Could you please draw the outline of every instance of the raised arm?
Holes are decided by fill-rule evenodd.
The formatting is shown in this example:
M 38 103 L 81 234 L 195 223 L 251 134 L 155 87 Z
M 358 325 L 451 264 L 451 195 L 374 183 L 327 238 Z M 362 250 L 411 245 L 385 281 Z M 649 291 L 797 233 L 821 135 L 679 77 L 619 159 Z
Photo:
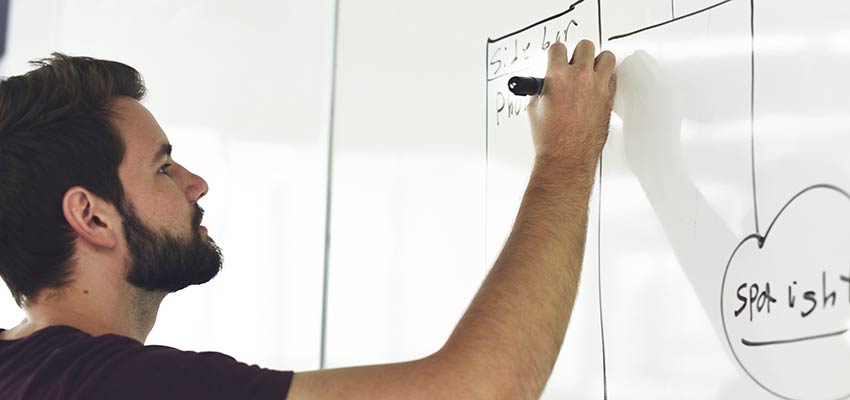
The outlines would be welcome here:
M 576 294 L 586 237 L 588 204 L 599 155 L 606 140 L 615 84 L 613 73 L 615 62 L 614 55 L 606 51 L 594 59 L 595 49 L 590 41 L 581 41 L 568 64 L 566 46 L 557 43 L 549 49 L 549 63 L 543 93 L 528 104 L 536 155 L 533 171 L 511 233 L 501 253 L 468 309 L 443 348 L 425 359 L 397 364 L 297 373 L 290 392 L 290 400 L 338 399 L 535 399 L 539 397 L 550 375 L 563 341 Z

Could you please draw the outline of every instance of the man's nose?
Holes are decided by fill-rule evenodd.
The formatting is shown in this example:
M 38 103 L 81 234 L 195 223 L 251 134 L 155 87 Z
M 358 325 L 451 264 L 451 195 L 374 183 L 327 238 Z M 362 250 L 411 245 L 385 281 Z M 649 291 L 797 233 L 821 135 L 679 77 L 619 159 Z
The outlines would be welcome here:
M 187 170 L 189 177 L 189 185 L 187 189 L 187 195 L 190 201 L 197 202 L 201 198 L 207 194 L 209 189 L 207 182 L 201 177 Z

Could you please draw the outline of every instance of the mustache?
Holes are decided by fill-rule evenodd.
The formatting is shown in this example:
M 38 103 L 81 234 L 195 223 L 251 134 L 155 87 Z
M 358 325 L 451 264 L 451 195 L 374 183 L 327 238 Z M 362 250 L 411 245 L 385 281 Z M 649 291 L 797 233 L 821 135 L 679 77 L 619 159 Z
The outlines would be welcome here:
M 195 211 L 193 215 L 192 222 L 194 227 L 195 227 L 199 226 L 203 218 L 205 212 L 203 208 L 196 204 L 195 207 Z

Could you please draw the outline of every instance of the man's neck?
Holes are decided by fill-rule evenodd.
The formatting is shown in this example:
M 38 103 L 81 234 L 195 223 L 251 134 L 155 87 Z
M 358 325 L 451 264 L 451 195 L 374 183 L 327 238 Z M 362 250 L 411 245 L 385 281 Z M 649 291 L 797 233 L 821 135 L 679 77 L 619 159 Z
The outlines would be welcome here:
M 94 336 L 106 334 L 115 334 L 132 338 L 140 342 L 144 343 L 155 322 L 159 307 L 165 296 L 163 292 L 150 292 L 133 287 L 122 292 L 106 293 L 94 293 L 86 289 L 81 289 L 74 283 L 69 287 L 40 296 L 24 305 L 24 310 L 27 316 L 18 326 L 5 332 L 2 336 L 3 339 L 13 339 L 23 337 L 48 326 L 63 325 L 71 326 Z

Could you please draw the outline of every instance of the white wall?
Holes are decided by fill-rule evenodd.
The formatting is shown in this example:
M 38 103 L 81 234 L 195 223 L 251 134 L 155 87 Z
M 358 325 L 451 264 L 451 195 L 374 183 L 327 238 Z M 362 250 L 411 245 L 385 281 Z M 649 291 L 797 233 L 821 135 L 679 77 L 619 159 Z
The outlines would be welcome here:
M 52 51 L 121 61 L 138 69 L 146 79 L 150 94 L 145 104 L 159 121 L 175 147 L 174 158 L 208 180 L 211 191 L 200 203 L 206 209 L 205 224 L 225 252 L 224 271 L 209 284 L 190 288 L 166 298 L 148 342 L 195 350 L 217 350 L 247 362 L 278 369 L 314 369 L 319 367 L 323 267 L 327 137 L 329 117 L 333 11 L 332 2 L 228 1 L 200 1 L 12 0 L 7 52 L 0 66 L 1 75 L 19 74 L 29 69 L 25 61 L 49 56 Z M 23 316 L 7 296 L 0 307 L 0 327 L 14 326 Z
M 207 211 L 204 221 L 225 252 L 225 271 L 211 283 L 172 295 L 165 301 L 150 341 L 186 349 L 220 350 L 242 360 L 282 369 L 317 369 L 319 359 L 328 115 L 331 69 L 333 2 L 148 1 L 12 1 L 8 52 L 0 64 L 3 76 L 27 71 L 26 61 L 57 51 L 117 60 L 141 70 L 149 87 L 148 105 L 175 145 L 175 158 L 208 179 L 212 190 L 202 202 Z M 477 119 L 463 118 L 470 113 L 483 116 L 483 103 L 471 104 L 465 109 L 449 109 L 434 101 L 458 90 L 478 92 L 480 83 L 452 73 L 450 58 L 469 56 L 450 46 L 436 48 L 430 41 L 413 42 L 392 32 L 413 33 L 412 14 L 393 20 L 371 21 L 384 4 L 342 2 L 335 144 L 327 357 L 328 367 L 404 360 L 427 355 L 443 344 L 486 273 L 484 239 L 484 133 Z M 416 61 L 424 46 L 440 54 L 440 73 L 425 77 L 430 84 L 424 92 L 411 91 L 406 67 Z M 13 326 L 22 315 L 10 300 L 0 305 L 0 325 Z M 471 30 L 459 37 L 466 45 L 479 46 L 480 34 Z M 456 36 L 456 32 L 445 32 L 444 41 Z M 462 27 L 462 13 L 452 23 Z

